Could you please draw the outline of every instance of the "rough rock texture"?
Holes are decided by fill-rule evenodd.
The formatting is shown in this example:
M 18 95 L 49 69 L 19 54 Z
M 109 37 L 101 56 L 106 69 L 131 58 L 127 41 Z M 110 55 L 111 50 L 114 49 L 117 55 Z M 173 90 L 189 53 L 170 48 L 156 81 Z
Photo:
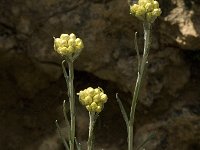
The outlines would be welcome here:
M 200 33 L 200 26 L 199 16 L 200 18 L 199 2 L 195 0 L 176 0 L 172 1 L 172 3 L 175 7 L 168 13 L 164 19 L 164 21 L 169 22 L 172 27 L 173 25 L 173 29 L 171 30 L 167 24 L 161 26 L 163 31 L 165 30 L 165 36 L 174 42 L 176 42 L 176 45 L 182 49 L 193 50 L 198 50 L 200 46 L 199 39 L 198 40 Z
M 129 15 L 129 9 L 126 1 L 116 0 L 42 0 L 15 0 L 9 1 L 1 0 L 0 5 L 0 77 L 0 118 L 3 118 L 0 125 L 0 149 L 7 150 L 28 150 L 37 149 L 42 150 L 63 149 L 53 122 L 56 118 L 62 120 L 61 105 L 62 101 L 66 95 L 64 82 L 60 65 L 61 59 L 53 50 L 53 36 L 57 37 L 62 33 L 74 33 L 83 39 L 85 46 L 84 50 L 75 64 L 77 83 L 77 90 L 91 85 L 96 86 L 100 85 L 106 89 L 110 97 L 110 101 L 107 105 L 97 126 L 97 147 L 111 150 L 126 149 L 126 130 L 114 96 L 115 92 L 121 92 L 121 96 L 128 110 L 132 92 L 137 73 L 137 59 L 133 43 L 134 32 L 138 31 L 138 36 L 140 51 L 142 55 L 143 34 L 142 25 L 136 18 Z M 162 15 L 153 26 L 152 35 L 152 43 L 148 67 L 136 115 L 135 146 L 139 145 L 152 131 L 156 133 L 155 137 L 146 146 L 146 150 L 161 149 L 171 150 L 173 149 L 192 150 L 200 149 L 200 98 L 199 73 L 200 59 L 200 2 L 196 0 L 159 0 L 163 11 Z M 80 115 L 77 133 L 84 146 L 87 135 L 87 115 L 84 110 L 80 110 Z

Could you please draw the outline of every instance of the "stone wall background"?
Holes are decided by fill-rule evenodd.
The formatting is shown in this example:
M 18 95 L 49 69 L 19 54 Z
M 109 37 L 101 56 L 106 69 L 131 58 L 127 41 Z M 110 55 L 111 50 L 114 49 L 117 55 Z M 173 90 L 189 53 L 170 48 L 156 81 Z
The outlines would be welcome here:
M 134 32 L 138 32 L 140 50 L 142 50 L 143 36 L 142 23 L 129 14 L 129 9 L 126 1 L 116 0 L 37 0 L 13 0 L 9 1 L 1 0 L 0 5 L 0 94 L 0 116 L 1 120 L 0 127 L 0 149 L 5 150 L 57 150 L 64 149 L 57 135 L 54 123 L 55 119 L 63 120 L 61 109 L 62 100 L 66 98 L 66 88 L 60 65 L 61 59 L 53 50 L 53 36 L 57 37 L 62 33 L 74 33 L 83 39 L 85 46 L 84 50 L 75 64 L 76 74 L 76 91 L 89 86 L 102 86 L 109 95 L 109 101 L 99 119 L 96 129 L 96 150 L 101 148 L 111 150 L 126 149 L 126 131 L 124 123 L 115 99 L 115 92 L 119 93 L 128 111 L 131 98 L 131 93 L 136 79 L 137 61 L 133 43 Z M 200 14 L 200 2 L 196 0 L 159 0 L 163 13 L 153 26 L 152 37 L 152 46 L 150 54 L 148 70 L 136 114 L 135 135 L 135 146 L 139 145 L 150 133 L 154 132 L 156 136 L 146 146 L 146 150 L 180 150 L 195 150 L 200 149 L 200 82 Z M 80 141 L 85 145 L 87 136 L 87 112 L 77 103 L 79 117 L 77 119 L 79 123 L 77 133 Z

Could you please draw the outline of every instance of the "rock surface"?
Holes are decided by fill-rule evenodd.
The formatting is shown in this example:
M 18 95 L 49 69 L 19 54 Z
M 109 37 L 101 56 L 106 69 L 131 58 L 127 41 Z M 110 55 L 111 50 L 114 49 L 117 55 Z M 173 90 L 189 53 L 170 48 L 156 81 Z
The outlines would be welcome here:
M 75 64 L 77 81 L 76 85 L 78 89 L 84 88 L 91 85 L 96 86 L 101 85 L 107 89 L 111 100 L 101 117 L 97 129 L 97 147 L 111 150 L 126 149 L 126 130 L 114 96 L 115 92 L 121 92 L 122 98 L 127 108 L 129 108 L 132 90 L 136 79 L 137 71 L 137 58 L 133 42 L 134 32 L 138 31 L 138 39 L 140 50 L 140 54 L 142 54 L 143 35 L 142 24 L 135 18 L 129 14 L 129 9 L 126 1 L 116 0 L 105 0 L 101 1 L 97 0 L 64 0 L 45 0 L 41 1 L 33 0 L 13 0 L 11 1 L 1 0 L 0 5 L 0 68 L 1 72 L 0 77 L 0 117 L 4 118 L 0 126 L 0 149 L 7 150 L 30 150 L 35 149 L 44 150 L 52 148 L 55 149 L 63 149 L 55 130 L 53 122 L 56 118 L 62 120 L 61 105 L 62 101 L 66 95 L 64 82 L 60 65 L 61 59 L 53 50 L 53 36 L 57 37 L 62 33 L 69 33 L 73 32 L 83 39 L 85 47 L 82 53 Z M 192 150 L 200 149 L 199 141 L 200 139 L 200 103 L 199 94 L 200 86 L 199 81 L 200 51 L 200 2 L 197 0 L 159 0 L 163 13 L 153 26 L 152 35 L 152 45 L 149 60 L 149 64 L 144 82 L 136 115 L 136 132 L 135 145 L 138 146 L 152 130 L 156 132 L 156 138 L 151 140 L 148 144 L 146 149 L 164 149 L 169 150 L 173 149 Z M 87 126 L 87 114 L 83 118 L 78 119 L 81 123 L 77 132 L 83 142 L 87 137 L 87 128 L 82 127 L 82 123 Z M 110 129 L 112 133 L 120 131 L 113 136 L 109 134 Z M 113 122 L 119 120 L 117 124 Z

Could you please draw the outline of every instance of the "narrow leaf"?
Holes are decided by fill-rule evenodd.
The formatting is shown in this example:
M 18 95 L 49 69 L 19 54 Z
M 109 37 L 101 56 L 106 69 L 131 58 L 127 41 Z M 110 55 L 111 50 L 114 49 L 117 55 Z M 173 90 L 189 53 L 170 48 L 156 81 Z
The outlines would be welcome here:
M 137 54 L 138 64 L 138 72 L 140 72 L 141 59 L 140 56 L 138 47 L 137 36 L 137 32 L 135 32 L 135 37 L 134 41 L 135 49 Z
M 66 100 L 64 100 L 63 103 L 63 112 L 65 121 L 67 128 L 67 134 L 69 139 L 71 139 L 70 134 L 70 125 L 67 115 L 68 110 L 69 111 L 66 106 Z
M 65 62 L 67 61 L 63 60 L 62 63 L 62 68 L 64 76 L 67 86 L 68 96 L 69 94 L 69 84 L 68 79 L 69 81 L 69 76 L 68 76 L 65 66 Z
M 129 123 L 128 119 L 127 114 L 121 101 L 119 97 L 118 98 L 118 93 L 116 93 L 116 98 L 120 108 L 122 114 L 124 119 L 127 126 L 128 128 L 128 121 Z
M 139 150 L 145 146 L 148 142 L 154 138 L 155 138 L 155 133 L 151 133 L 143 142 L 142 144 L 141 142 L 141 146 L 140 144 L 136 150 Z

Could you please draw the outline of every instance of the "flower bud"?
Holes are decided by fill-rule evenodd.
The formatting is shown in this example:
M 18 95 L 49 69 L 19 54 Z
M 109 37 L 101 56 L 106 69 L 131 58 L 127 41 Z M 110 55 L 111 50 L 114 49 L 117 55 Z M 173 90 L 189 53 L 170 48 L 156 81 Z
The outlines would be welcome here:
M 86 96 L 84 99 L 86 105 L 90 105 L 92 102 L 92 98 L 90 96 Z
M 156 1 L 153 2 L 154 9 L 157 8 L 159 8 L 159 3 Z
M 71 40 L 72 39 L 75 40 L 76 38 L 75 34 L 71 33 L 69 36 Z
M 67 34 L 61 34 L 60 39 L 68 41 L 66 40 L 69 40 L 69 35 Z
M 161 9 L 159 8 L 157 8 L 153 10 L 152 15 L 157 17 L 161 15 Z
M 101 95 L 101 101 L 104 103 L 106 103 L 108 98 L 107 99 L 107 95 L 106 94 L 102 94 L 104 95 Z
M 93 97 L 93 101 L 97 103 L 99 102 L 101 98 L 99 94 L 97 94 Z
M 88 90 L 87 91 L 88 95 L 92 96 L 93 98 L 94 94 L 94 89 L 90 87 L 86 89 Z
M 65 40 L 59 40 L 61 41 L 61 45 L 64 47 L 68 47 L 68 42 Z
M 73 39 L 69 39 L 68 42 L 69 47 L 70 46 L 74 46 L 75 44 L 75 40 Z
M 131 14 L 135 14 L 139 6 L 140 5 L 135 4 L 131 6 L 130 5 L 130 10 Z
M 74 53 L 74 47 L 70 46 L 67 48 L 68 54 L 68 55 L 72 55 L 70 54 Z
M 145 20 L 145 15 L 146 11 L 144 7 L 143 6 L 139 6 L 137 12 L 136 10 L 135 16 L 142 20 Z
M 97 106 L 96 111 L 98 113 L 100 113 L 102 111 L 102 107 L 101 106 Z
M 98 94 L 102 93 L 101 92 L 99 88 L 95 88 L 94 91 L 95 95 Z
M 68 52 L 67 48 L 65 47 L 58 47 L 57 52 L 63 56 L 67 54 Z
M 97 108 L 97 104 L 94 102 L 93 101 L 91 105 L 90 105 L 93 111 Z
M 75 43 L 78 44 L 82 43 L 82 40 L 80 38 L 76 38 L 78 39 L 75 39 Z
M 62 45 L 61 44 L 60 40 L 61 42 L 60 38 L 54 38 L 54 48 L 55 50 Z
M 83 43 L 81 39 L 77 38 L 75 41 L 76 47 L 78 49 L 82 49 L 84 47 Z
M 84 99 L 85 97 L 85 92 L 81 90 L 79 93 L 76 94 L 79 95 L 80 99 Z
M 145 6 L 145 8 L 147 12 L 151 12 L 154 8 L 152 4 L 151 3 L 147 3 Z

